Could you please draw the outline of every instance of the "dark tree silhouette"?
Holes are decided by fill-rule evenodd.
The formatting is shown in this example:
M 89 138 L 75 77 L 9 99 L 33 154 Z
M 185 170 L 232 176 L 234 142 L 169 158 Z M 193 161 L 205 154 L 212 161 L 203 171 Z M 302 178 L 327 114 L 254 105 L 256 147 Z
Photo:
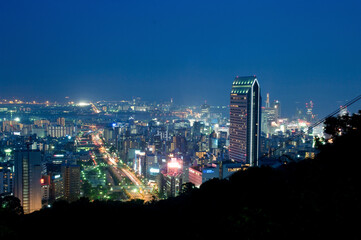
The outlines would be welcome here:
M 5 212 L 13 214 L 20 215 L 24 214 L 24 212 L 19 199 L 13 196 L 3 196 L 5 197 L 0 197 L 0 210 L 2 213 Z
M 325 127 L 324 129 L 325 133 L 330 135 L 333 137 L 339 136 L 343 134 L 346 134 L 351 132 L 354 134 L 359 134 L 361 130 L 361 110 L 356 114 L 351 115 L 353 116 L 345 115 L 334 117 L 330 117 L 325 120 L 324 125 L 325 123 Z

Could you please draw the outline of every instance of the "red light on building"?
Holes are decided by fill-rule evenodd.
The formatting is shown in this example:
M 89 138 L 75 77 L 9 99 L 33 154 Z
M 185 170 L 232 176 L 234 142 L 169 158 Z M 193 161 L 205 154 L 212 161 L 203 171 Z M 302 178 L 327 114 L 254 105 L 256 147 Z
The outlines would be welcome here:
M 200 169 L 196 167 L 190 167 L 189 170 L 189 181 L 195 185 L 196 187 L 200 187 L 200 186 L 202 183 L 202 171 L 200 171 Z
M 167 173 L 178 173 L 182 172 L 183 165 L 183 161 L 180 159 L 174 157 L 170 157 L 172 158 L 168 161 L 167 166 Z

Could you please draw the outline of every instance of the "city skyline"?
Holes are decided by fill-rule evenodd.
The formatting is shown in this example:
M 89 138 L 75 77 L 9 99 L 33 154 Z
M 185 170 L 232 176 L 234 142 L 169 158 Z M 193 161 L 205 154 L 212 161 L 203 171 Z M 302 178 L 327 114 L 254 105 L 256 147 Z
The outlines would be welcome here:
M 163 239 L 230 239 L 242 237 L 246 239 L 282 239 L 329 238 L 352 239 L 359 234 L 357 218 L 360 214 L 360 158 L 358 149 L 361 144 L 361 26 L 361 2 L 356 0 L 256 1 L 188 1 L 137 0 L 133 1 L 49 1 L 33 1 L 0 1 L 0 239 L 53 238 L 119 238 L 133 235 L 138 239 L 158 238 Z
M 0 96 L 4 98 L 36 98 L 45 100 L 60 101 L 66 96 L 79 100 L 86 99 L 96 99 L 115 100 L 137 96 L 153 101 L 173 98 L 179 104 L 199 104 L 205 101 L 213 105 L 228 105 L 229 80 L 236 76 L 257 75 L 262 82 L 263 94 L 270 93 L 271 98 L 281 101 L 285 113 L 293 113 L 295 106 L 312 100 L 315 104 L 315 110 L 323 116 L 357 95 L 361 76 L 359 55 L 361 32 L 358 26 L 360 3 L 356 1 L 338 2 L 307 1 L 300 3 L 290 3 L 285 1 L 252 3 L 242 3 L 231 1 L 221 4 L 207 0 L 207 4 L 150 2 L 128 3 L 115 2 L 101 3 L 79 1 L 75 2 L 31 4 L 24 2 L 1 2 L 0 33 L 5 37 L 0 39 L 0 81 L 2 85 Z

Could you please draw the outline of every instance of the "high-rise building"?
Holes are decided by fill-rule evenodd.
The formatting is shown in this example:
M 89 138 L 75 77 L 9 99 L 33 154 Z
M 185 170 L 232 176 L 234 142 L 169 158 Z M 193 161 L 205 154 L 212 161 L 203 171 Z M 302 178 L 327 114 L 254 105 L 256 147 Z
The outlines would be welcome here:
M 15 151 L 15 159 L 14 163 L 15 171 L 14 192 L 14 196 L 20 199 L 22 207 L 23 207 L 24 213 L 30 213 L 37 210 L 41 209 L 42 205 L 41 201 L 42 199 L 41 184 L 41 152 L 38 150 L 19 150 Z
M 178 196 L 181 191 L 181 189 L 183 181 L 183 177 L 181 173 L 172 173 L 168 174 L 168 173 L 164 175 L 163 174 L 164 180 L 164 185 L 165 189 L 164 190 L 167 198 L 168 197 L 174 197 Z
M 13 193 L 13 180 L 14 176 L 13 167 L 9 162 L 3 163 L 0 162 L 0 195 L 4 194 L 4 195 Z
M 272 107 L 274 108 L 275 112 L 275 118 L 277 119 L 281 118 L 281 104 L 279 100 L 275 100 L 273 103 Z
M 60 137 L 71 136 L 75 135 L 76 131 L 76 126 L 69 126 L 53 125 L 49 125 L 47 128 L 47 134 L 52 137 Z
M 167 164 L 166 170 L 162 171 L 160 175 L 160 180 L 158 183 L 159 185 L 160 195 L 166 197 L 173 197 L 178 196 L 181 190 L 182 183 L 184 182 L 184 163 L 182 158 L 177 157 L 173 154 L 170 154 L 166 166 Z
M 260 138 L 261 128 L 260 124 L 261 116 L 261 99 L 260 86 L 256 77 L 256 76 L 239 77 L 237 76 L 233 82 L 230 97 L 230 137 L 229 156 L 231 160 L 248 164 L 251 166 L 258 166 L 258 161 L 260 149 Z
M 72 202 L 78 200 L 80 196 L 80 165 L 63 164 L 61 168 L 62 176 L 63 176 L 64 192 L 64 197 L 67 201 Z
M 270 108 L 270 102 L 269 93 L 267 93 L 266 104 L 266 108 Z
M 189 182 L 193 183 L 195 186 L 195 187 L 199 188 L 202 183 L 202 170 L 200 166 L 191 166 L 193 167 L 189 167 Z
M 61 126 L 65 126 L 65 118 L 63 117 L 61 117 L 57 119 L 57 124 Z
M 205 101 L 205 103 L 201 105 L 201 111 L 202 117 L 206 119 L 209 118 L 210 118 L 210 107 Z
M 276 100 L 271 104 L 270 103 L 270 97 L 268 92 L 265 104 L 266 102 L 265 107 L 261 107 L 261 126 L 262 132 L 266 134 L 266 135 L 273 134 L 275 129 L 274 129 L 277 125 L 279 119 L 281 115 L 281 106 L 280 101 Z
M 311 122 L 312 122 L 315 116 L 314 117 L 313 110 L 313 102 L 311 101 L 308 103 L 306 103 L 306 110 L 307 108 L 306 115 L 306 121 Z

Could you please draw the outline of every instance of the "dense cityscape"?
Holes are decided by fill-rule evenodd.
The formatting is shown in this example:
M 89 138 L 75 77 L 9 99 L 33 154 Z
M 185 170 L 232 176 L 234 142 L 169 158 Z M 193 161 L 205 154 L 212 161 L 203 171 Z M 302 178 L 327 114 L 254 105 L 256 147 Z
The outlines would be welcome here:
M 85 102 L 75 103 L 71 101 L 61 103 L 43 102 L 25 102 L 18 100 L 2 100 L 0 110 L 1 128 L 0 157 L 1 165 L 0 194 L 3 196 L 16 194 L 25 204 L 24 188 L 23 176 L 25 169 L 20 162 L 27 158 L 30 181 L 27 186 L 32 195 L 25 196 L 32 203 L 27 207 L 23 206 L 25 214 L 50 206 L 57 200 L 75 201 L 83 197 L 93 200 L 113 200 L 126 201 L 137 199 L 148 201 L 178 196 L 190 182 L 193 187 L 199 188 L 201 184 L 212 178 L 227 179 L 233 172 L 245 170 L 250 166 L 267 166 L 276 167 L 289 162 L 314 157 L 318 150 L 314 148 L 314 138 L 324 138 L 322 124 L 309 131 L 308 127 L 317 120 L 313 111 L 313 102 L 305 103 L 304 109 L 295 109 L 295 116 L 283 116 L 281 104 L 278 100 L 271 100 L 268 93 L 266 98 L 257 111 L 261 113 L 259 123 L 261 127 L 260 138 L 254 141 L 260 144 L 253 147 L 258 155 L 252 160 L 235 156 L 237 148 L 230 153 L 230 136 L 242 131 L 231 127 L 229 112 L 238 114 L 233 102 L 227 106 L 211 106 L 206 103 L 199 106 L 181 106 L 174 104 L 171 98 L 169 102 L 157 103 L 144 102 L 138 97 L 130 100 Z M 237 77 L 234 81 L 230 97 L 247 95 L 235 87 L 240 80 L 257 81 L 256 77 Z M 243 107 L 245 113 L 250 111 L 247 107 Z M 235 115 L 235 122 L 242 118 Z
M 128 221 L 139 216 L 148 222 L 140 225 L 148 230 L 137 235 L 147 237 L 149 231 L 156 229 L 158 223 L 163 222 L 163 233 L 172 234 L 171 224 L 183 224 L 193 211 L 201 211 L 202 217 L 187 221 L 207 227 L 208 214 L 203 210 L 213 209 L 210 218 L 222 226 L 217 233 L 193 231 L 197 228 L 190 228 L 182 233 L 183 238 L 191 234 L 198 237 L 211 238 L 215 235 L 234 237 L 240 228 L 249 236 L 280 236 L 280 229 L 272 225 L 272 220 L 267 220 L 274 212 L 265 204 L 270 202 L 272 206 L 294 204 L 302 193 L 304 203 L 315 201 L 314 194 L 333 171 L 320 172 L 314 164 L 331 164 L 334 168 L 336 156 L 345 149 L 339 142 L 342 137 L 353 144 L 357 144 L 361 113 L 349 115 L 347 107 L 361 100 L 361 95 L 355 98 L 329 115 L 320 120 L 313 111 L 313 102 L 306 102 L 303 109 L 296 108 L 294 117 L 282 115 L 282 105 L 280 101 L 271 99 L 268 93 L 263 104 L 260 85 L 256 76 L 236 77 L 233 81 L 230 92 L 230 106 L 210 106 L 206 102 L 199 106 L 184 106 L 175 104 L 173 99 L 161 103 L 144 101 L 139 97 L 130 100 L 82 102 L 67 101 L 60 103 L 12 100 L 1 100 L 0 105 L 0 169 L 1 237 L 22 237 L 24 232 L 12 232 L 12 228 L 34 229 L 37 222 L 45 218 L 52 219 L 47 223 L 46 232 L 70 218 L 74 226 L 80 223 L 82 227 L 71 228 L 74 236 L 91 237 L 83 231 L 88 219 L 94 219 L 100 227 L 98 220 L 108 218 L 107 226 L 122 225 L 137 232 L 136 220 Z M 304 229 L 300 222 L 310 218 L 297 217 L 290 222 L 281 224 L 289 227 L 281 232 L 287 238 L 299 230 L 302 237 L 314 228 Z M 169 222 L 164 222 L 162 215 L 167 215 L 170 211 L 178 214 Z M 287 214 L 282 220 L 289 218 L 287 208 L 279 206 L 276 215 Z M 248 212 L 248 207 L 261 208 L 268 212 L 261 218 L 261 212 Z M 346 221 L 324 222 L 320 227 L 331 224 L 350 224 Z M 326 158 L 326 162 L 322 162 L 322 156 L 332 152 L 328 147 L 336 151 L 334 155 Z M 285 178 L 285 182 L 275 180 L 272 174 Z M 241 213 L 233 208 L 243 201 Z M 279 192 L 276 198 L 265 200 L 275 192 Z M 293 178 L 287 175 L 293 171 L 297 173 Z M 24 221 L 17 222 L 17 217 L 25 217 Z M 320 206 L 308 209 L 317 212 Z M 242 217 L 253 220 L 241 222 Z M 288 184 L 293 182 L 297 185 L 290 188 Z M 304 169 L 303 164 L 309 164 L 309 169 Z M 341 182 L 352 177 L 345 178 L 341 176 Z M 106 235 L 114 236 L 111 230 Z M 339 214 L 343 219 L 343 208 Z M 261 230 L 248 230 L 255 227 Z
M 361 47 L 361 1 L 306 1 L 188 1 L 91 1 L 19 1 L 0 1 L 0 239 L 168 239 L 283 239 L 359 239 L 361 207 L 361 160 L 359 151 L 361 144 Z

